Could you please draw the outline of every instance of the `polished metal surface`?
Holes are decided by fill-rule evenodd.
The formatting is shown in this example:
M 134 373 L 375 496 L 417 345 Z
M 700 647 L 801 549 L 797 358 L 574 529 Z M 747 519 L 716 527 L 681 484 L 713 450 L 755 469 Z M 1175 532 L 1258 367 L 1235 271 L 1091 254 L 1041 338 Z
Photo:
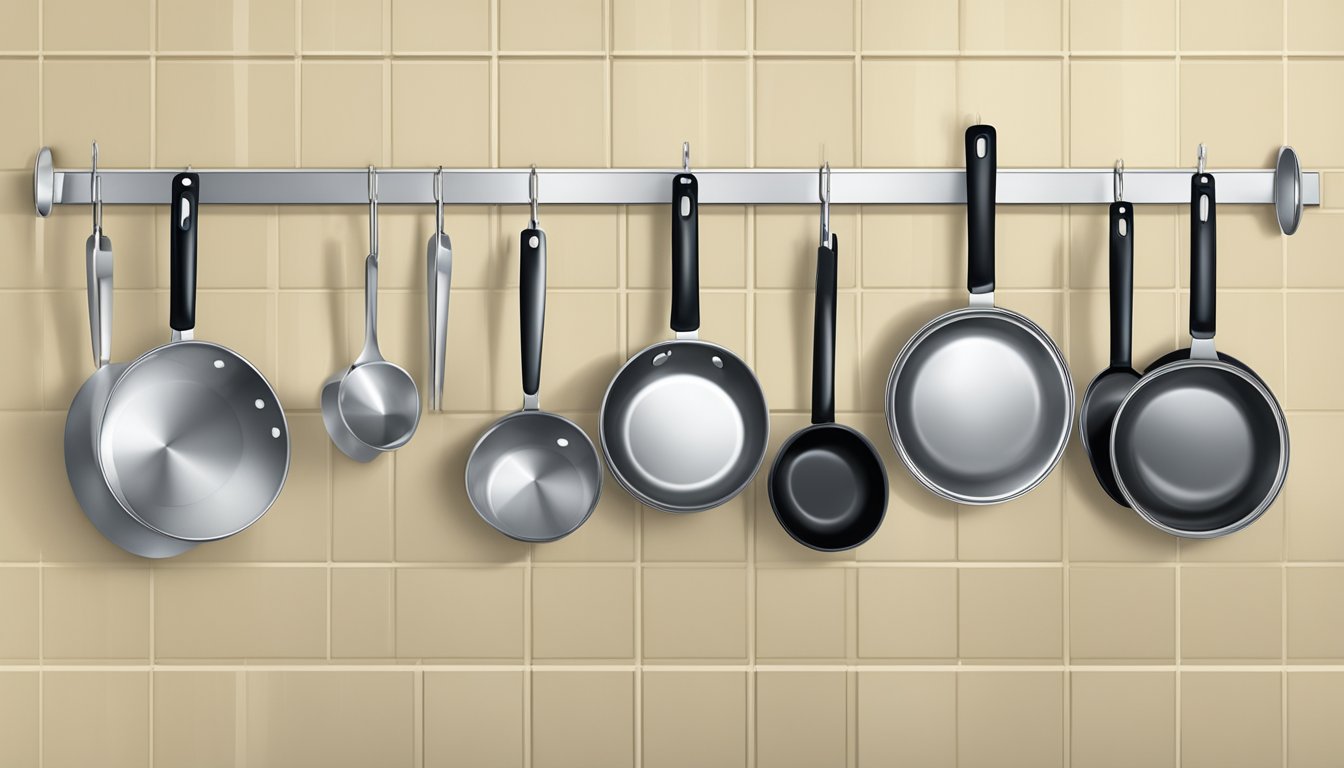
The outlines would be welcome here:
M 1277 498 L 1287 474 L 1289 448 L 1286 423 L 1280 406 L 1261 380 L 1243 368 L 1221 360 L 1185 359 L 1165 364 L 1147 373 L 1119 405 L 1111 438 L 1111 463 L 1120 487 L 1133 508 L 1152 525 L 1171 534 L 1192 538 L 1213 538 L 1242 529 L 1260 517 Z
M 366 171 L 359 169 L 195 169 L 202 177 L 202 204 L 366 204 Z M 963 169 L 833 169 L 831 204 L 958 204 L 966 202 Z M 545 182 L 539 204 L 670 204 L 672 179 L 679 171 L 668 169 L 538 169 Z M 695 171 L 700 184 L 698 204 L 810 204 L 816 201 L 816 169 L 706 169 Z M 997 204 L 1109 204 L 1113 198 L 1113 169 L 999 169 L 997 176 Z M 528 205 L 529 169 L 445 169 L 444 202 L 453 205 Z M 102 172 L 104 200 L 110 204 L 166 204 L 174 170 L 109 169 Z M 1138 204 L 1176 204 L 1189 202 L 1189 169 L 1127 169 L 1126 199 Z M 1276 171 L 1267 169 L 1218 170 L 1219 204 L 1273 204 Z M 433 180 L 437 168 L 380 170 L 380 203 L 433 205 Z M 62 169 L 35 173 L 35 188 L 52 185 L 55 204 L 89 204 L 89 170 Z M 1301 188 L 1303 205 L 1320 205 L 1320 173 L 1303 172 Z
M 324 384 L 321 397 L 323 422 L 333 443 L 349 457 L 357 461 L 368 462 L 384 452 L 395 450 L 409 442 L 417 428 L 421 412 L 418 388 L 408 371 L 382 358 L 377 337 L 378 248 L 377 176 L 371 168 L 367 176 L 370 232 L 370 251 L 365 261 L 365 340 L 361 352 L 349 368 L 330 377 Z
M 1095 376 L 1085 392 L 1080 409 L 1079 420 L 1080 437 L 1099 482 L 1116 503 L 1128 506 L 1111 470 L 1110 451 L 1110 439 L 1115 414 L 1121 403 L 1140 377 L 1138 373 L 1131 369 L 1109 368 Z
M 263 376 L 245 359 L 221 345 L 200 341 L 180 341 L 151 350 L 129 365 L 112 387 L 101 417 L 97 455 L 106 483 L 123 507 L 138 521 L 159 533 L 192 542 L 225 538 L 248 527 L 267 511 L 283 487 L 289 463 L 289 436 L 285 416 L 275 394 Z
M 47 217 L 50 213 L 55 200 L 56 190 L 56 175 L 53 165 L 53 159 L 51 151 L 48 147 L 43 147 L 38 151 L 34 164 L 34 180 L 33 184 L 35 213 L 40 217 Z
M 540 410 L 524 410 L 499 419 L 479 440 L 471 453 L 466 470 L 466 488 L 472 505 L 486 522 L 513 539 L 529 542 L 546 542 L 560 539 L 580 527 L 592 513 L 601 494 L 602 470 L 596 450 L 588 436 L 574 423 L 558 415 Z
M 1303 176 L 1296 152 L 1290 146 L 1283 146 L 1278 153 L 1275 170 L 1274 199 L 1277 220 L 1282 232 L 1287 235 L 1293 235 L 1300 224 L 1303 211 Z M 1218 182 L 1222 183 L 1221 173 Z
M 427 268 L 426 283 L 428 310 L 428 324 L 430 407 L 433 412 L 441 411 L 444 385 L 445 359 L 452 266 L 452 250 L 451 241 L 444 229 L 441 173 L 435 175 L 436 227 L 428 242 L 426 261 Z
M 1060 460 L 1071 430 L 1074 402 L 1073 384 L 1061 351 L 1042 329 L 1021 315 L 1000 308 L 970 307 L 942 315 L 923 327 L 903 348 L 891 370 L 886 390 L 888 423 L 896 450 L 911 473 L 932 492 L 961 504 L 990 504 L 1010 500 L 1031 490 L 1044 479 Z
M 64 431 L 64 456 L 68 478 L 75 496 L 83 512 L 97 530 L 113 543 L 129 553 L 146 558 L 164 558 L 179 555 L 195 547 L 199 543 L 167 536 L 143 525 L 129 514 L 109 488 L 104 480 L 97 457 L 98 430 L 101 424 L 100 416 L 112 387 L 126 369 L 126 364 L 111 364 L 99 368 L 80 388 L 70 407 Z
M 677 340 L 655 344 L 628 360 L 609 386 L 603 401 L 600 420 L 601 443 L 614 477 L 633 496 L 646 505 L 668 512 L 695 512 L 717 506 L 736 496 L 749 484 L 763 462 L 769 435 L 768 411 L 760 385 L 750 368 L 730 350 L 705 341 Z

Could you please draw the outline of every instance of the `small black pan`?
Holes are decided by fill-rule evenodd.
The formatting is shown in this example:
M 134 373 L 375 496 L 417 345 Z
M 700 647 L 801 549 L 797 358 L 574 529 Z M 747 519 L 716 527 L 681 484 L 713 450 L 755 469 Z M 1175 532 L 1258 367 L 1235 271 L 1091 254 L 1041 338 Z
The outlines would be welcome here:
M 781 448 L 770 471 L 768 489 L 771 505 L 781 526 L 799 543 L 819 551 L 843 551 L 859 546 L 876 532 L 884 517 L 889 492 L 886 471 L 874 446 L 858 431 L 834 422 L 834 372 L 837 260 L 837 238 L 831 234 L 829 243 L 818 247 L 813 350 L 812 424 L 792 435 Z
M 1264 382 L 1242 362 L 1215 350 L 1216 268 L 1215 186 L 1212 174 L 1200 172 L 1192 176 L 1191 247 L 1190 348 L 1166 355 L 1154 363 L 1125 397 L 1115 415 L 1111 437 L 1111 463 L 1119 488 L 1129 505 L 1154 527 L 1182 537 L 1211 538 L 1238 531 L 1258 519 L 1276 499 L 1286 478 L 1289 455 L 1288 430 L 1282 409 Z
M 1080 434 L 1094 473 L 1100 485 L 1115 502 L 1123 506 L 1129 506 L 1117 484 L 1110 460 L 1110 437 L 1115 414 L 1124 398 L 1140 377 L 1132 366 L 1132 343 L 1133 208 L 1128 202 L 1116 201 L 1110 206 L 1109 225 L 1109 286 L 1110 320 L 1109 324 L 1110 366 L 1097 375 L 1088 386 L 1080 410 Z

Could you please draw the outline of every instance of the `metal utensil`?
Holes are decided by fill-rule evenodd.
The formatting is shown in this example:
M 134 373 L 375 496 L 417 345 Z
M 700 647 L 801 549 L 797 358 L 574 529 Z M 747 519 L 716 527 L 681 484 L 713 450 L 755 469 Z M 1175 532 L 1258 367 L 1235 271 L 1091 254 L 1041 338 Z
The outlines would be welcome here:
M 289 465 L 289 435 L 283 410 L 270 384 L 245 358 L 220 345 L 194 339 L 199 176 L 183 172 L 174 177 L 171 200 L 171 341 L 134 360 L 112 387 L 102 416 L 96 455 L 106 484 L 123 508 L 140 523 L 168 537 L 190 541 L 216 540 L 235 534 L 257 521 L 270 507 L 284 485 Z
M 427 252 L 427 274 L 426 287 L 428 303 L 428 328 L 430 384 L 430 406 L 432 411 L 441 411 L 444 384 L 445 354 L 452 266 L 452 250 L 450 238 L 444 230 L 444 212 L 442 192 L 442 178 L 443 170 L 440 166 L 434 178 L 434 194 L 436 205 L 436 228 L 428 243 Z
M 697 512 L 724 504 L 746 488 L 763 463 L 769 432 L 768 410 L 760 383 L 744 361 L 726 348 L 699 339 L 698 222 L 698 185 L 695 175 L 685 171 L 673 177 L 672 206 L 672 301 L 671 326 L 677 338 L 650 346 L 626 361 L 609 386 L 600 411 L 600 436 L 607 463 L 617 481 L 641 503 L 668 512 Z
M 1177 536 L 1210 539 L 1243 529 L 1260 517 L 1275 500 L 1286 478 L 1289 458 L 1289 433 L 1283 411 L 1265 383 L 1246 364 L 1215 350 L 1216 308 L 1216 208 L 1214 176 L 1203 171 L 1203 158 L 1191 181 L 1191 248 L 1190 347 L 1165 355 L 1153 364 L 1123 399 L 1115 415 L 1111 438 L 1111 464 L 1119 487 L 1128 504 L 1153 526 Z
M 92 144 L 91 179 L 91 193 L 93 220 L 93 230 L 86 242 L 86 262 L 91 339 L 95 363 L 100 367 L 107 364 L 108 359 L 104 356 L 110 354 L 111 339 L 110 334 L 113 305 L 112 292 L 96 290 L 105 280 L 110 286 L 113 258 L 112 245 L 102 226 L 102 215 L 101 180 L 97 170 L 98 158 L 98 145 L 95 140 Z
M 112 388 L 128 366 L 124 363 L 110 364 L 113 278 L 113 257 L 111 246 L 101 246 L 107 238 L 100 235 L 101 186 L 96 171 L 96 147 L 95 143 L 93 194 L 95 225 L 86 250 L 90 260 L 87 268 L 91 336 L 96 370 L 80 388 L 70 406 L 64 430 L 64 457 L 68 478 L 79 505 L 92 524 L 113 543 L 132 554 L 148 558 L 161 558 L 174 556 L 194 548 L 198 543 L 169 537 L 144 526 L 127 513 L 104 481 L 97 457 L 102 412 Z
M 356 461 L 368 462 L 384 452 L 394 450 L 406 444 L 414 435 L 420 416 L 420 400 L 414 379 L 402 368 L 382 358 L 377 338 L 378 242 L 378 210 L 376 169 L 369 168 L 370 251 L 365 262 L 365 339 L 362 351 L 350 367 L 333 375 L 324 385 L 321 396 L 323 421 L 334 444 L 345 454 Z
M 818 249 L 813 344 L 812 424 L 792 435 L 781 448 L 770 471 L 768 487 L 770 503 L 781 526 L 800 544 L 822 551 L 839 551 L 854 548 L 870 538 L 880 526 L 886 510 L 888 491 L 886 471 L 874 446 L 858 431 L 835 422 L 834 377 L 838 239 L 829 230 L 829 165 L 823 167 L 821 243 Z
M 1123 200 L 1123 162 L 1118 162 L 1116 168 L 1116 198 L 1109 210 L 1109 283 L 1110 320 L 1109 325 L 1110 365 L 1091 381 L 1084 395 L 1079 416 L 1080 436 L 1097 480 L 1115 502 L 1124 506 L 1128 504 L 1118 486 L 1111 466 L 1110 437 L 1115 412 L 1129 391 L 1139 379 L 1139 374 L 1132 366 L 1133 220 L 1133 206 Z
M 529 183 L 532 206 L 531 225 L 520 233 L 520 321 L 524 401 L 522 409 L 497 421 L 485 432 L 473 448 L 466 467 L 465 478 L 469 500 L 483 520 L 507 536 L 525 542 L 557 541 L 580 527 L 591 516 L 600 495 L 602 480 L 601 464 L 591 440 L 576 424 L 561 416 L 540 409 L 539 396 L 546 290 L 546 237 L 537 222 L 536 174 L 534 168 Z
M 970 306 L 938 316 L 916 333 L 895 359 L 887 384 L 886 414 L 893 443 L 909 472 L 931 492 L 960 504 L 991 504 L 1018 497 L 1038 485 L 1056 466 L 1066 446 L 1073 420 L 1074 390 L 1068 367 L 1058 347 L 1038 325 L 1019 314 L 994 306 L 994 214 L 996 167 L 996 132 L 991 125 L 975 125 L 965 132 Z

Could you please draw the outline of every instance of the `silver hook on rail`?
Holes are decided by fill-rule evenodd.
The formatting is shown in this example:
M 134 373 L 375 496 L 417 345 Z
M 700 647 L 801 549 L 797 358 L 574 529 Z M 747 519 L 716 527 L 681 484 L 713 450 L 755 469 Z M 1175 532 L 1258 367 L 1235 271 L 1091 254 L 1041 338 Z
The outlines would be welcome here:
M 444 206 L 442 194 L 442 183 L 443 167 L 439 166 L 435 174 L 433 182 L 433 190 L 436 207 L 436 235 L 444 233 Z
M 683 141 L 682 148 L 682 169 L 684 173 L 689 173 L 691 169 L 690 160 L 690 145 L 688 141 Z
M 369 227 L 370 254 L 376 263 L 378 261 L 379 249 L 377 169 L 371 164 L 368 168 Z
M 830 170 L 828 160 L 819 168 L 818 187 L 819 198 L 821 203 L 820 247 L 829 248 L 831 239 L 830 222 L 830 199 L 831 195 L 830 182 Z
M 101 182 L 98 168 L 99 148 L 95 139 L 92 143 L 91 178 L 91 200 L 93 204 L 93 223 L 95 232 L 101 232 L 102 226 L 102 213 Z
M 530 166 L 529 177 L 530 229 L 539 229 L 538 218 L 539 196 L 539 180 L 536 166 L 534 164 Z
M 1204 174 L 1206 170 L 1207 151 L 1204 143 L 1199 143 L 1197 151 L 1197 174 Z
M 1115 164 L 1113 174 L 1114 202 L 1121 202 L 1124 198 L 1124 175 L 1125 167 L 1123 159 L 1118 159 Z

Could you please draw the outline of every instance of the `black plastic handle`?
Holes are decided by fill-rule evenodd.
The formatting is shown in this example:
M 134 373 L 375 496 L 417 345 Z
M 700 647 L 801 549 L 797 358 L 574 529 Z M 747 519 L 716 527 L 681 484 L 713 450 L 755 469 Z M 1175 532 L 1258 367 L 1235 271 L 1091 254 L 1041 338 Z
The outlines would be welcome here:
M 195 328 L 195 304 L 196 294 L 199 176 L 194 173 L 180 173 L 173 178 L 170 214 L 170 327 L 176 331 L 189 331 Z
M 524 393 L 529 396 L 538 394 L 540 382 L 546 294 L 546 236 L 543 230 L 528 228 L 520 233 L 520 314 L 522 379 Z
M 1190 247 L 1191 269 L 1190 320 L 1190 336 L 1195 339 L 1212 339 L 1215 334 L 1217 265 L 1216 260 L 1216 219 L 1215 184 L 1213 175 L 1208 173 L 1197 173 L 1192 176 L 1191 199 L 1191 236 Z
M 1114 368 L 1132 368 L 1132 304 L 1133 282 L 1133 206 L 1129 202 L 1112 202 L 1109 212 L 1110 365 Z
M 815 308 L 813 338 L 812 385 L 812 424 L 833 423 L 835 411 L 834 378 L 836 324 L 838 238 L 832 233 L 829 247 L 822 246 L 818 248 L 815 294 Z
M 968 291 L 973 294 L 993 293 L 995 285 L 995 215 L 997 159 L 996 154 L 996 130 L 990 125 L 974 125 L 967 129 L 965 136 L 968 257 Z
M 698 257 L 698 183 L 694 174 L 685 173 L 674 176 L 672 195 L 672 292 L 671 329 L 678 332 L 697 331 L 700 324 Z

